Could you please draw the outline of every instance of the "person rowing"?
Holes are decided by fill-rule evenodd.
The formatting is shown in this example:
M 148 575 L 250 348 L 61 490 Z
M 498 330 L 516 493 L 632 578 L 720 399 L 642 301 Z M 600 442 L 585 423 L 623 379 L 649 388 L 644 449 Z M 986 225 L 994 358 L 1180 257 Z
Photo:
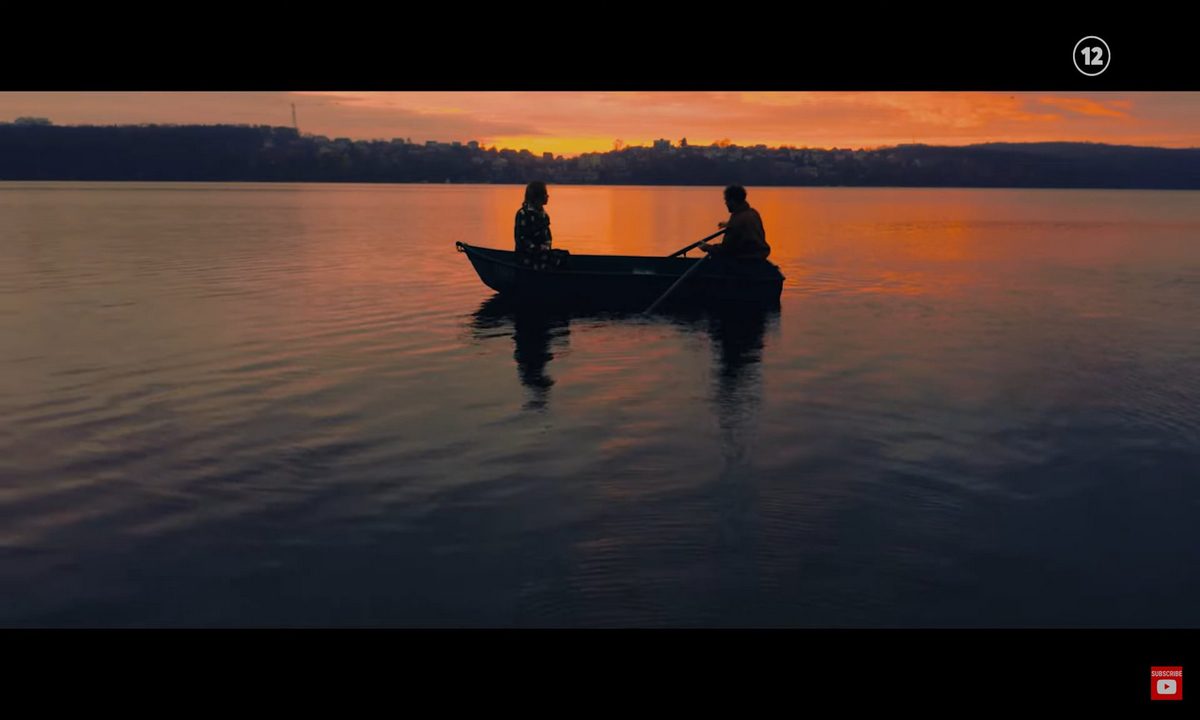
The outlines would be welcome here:
M 760 260 L 768 258 L 771 249 L 765 238 L 765 231 L 760 214 L 746 202 L 746 189 L 738 184 L 725 187 L 724 194 L 725 205 L 730 213 L 729 221 L 718 222 L 718 227 L 725 229 L 724 242 L 712 244 L 706 242 L 699 245 L 700 249 L 715 258 Z

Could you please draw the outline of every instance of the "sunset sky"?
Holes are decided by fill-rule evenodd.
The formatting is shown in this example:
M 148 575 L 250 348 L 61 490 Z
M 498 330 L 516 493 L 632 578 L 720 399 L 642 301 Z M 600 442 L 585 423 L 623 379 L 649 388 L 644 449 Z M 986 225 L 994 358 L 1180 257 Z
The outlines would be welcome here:
M 0 122 L 23 116 L 46 117 L 58 125 L 165 123 L 291 125 L 291 104 L 295 102 L 301 133 L 360 139 L 412 138 L 413 142 L 478 140 L 481 144 L 569 155 L 611 149 L 616 138 L 628 145 L 647 145 L 659 137 L 703 146 L 722 139 L 740 145 L 865 148 L 911 143 L 955 145 L 988 142 L 1081 141 L 1168 147 L 1200 147 L 1200 93 L 724 92 L 396 92 L 82 93 L 0 92 Z

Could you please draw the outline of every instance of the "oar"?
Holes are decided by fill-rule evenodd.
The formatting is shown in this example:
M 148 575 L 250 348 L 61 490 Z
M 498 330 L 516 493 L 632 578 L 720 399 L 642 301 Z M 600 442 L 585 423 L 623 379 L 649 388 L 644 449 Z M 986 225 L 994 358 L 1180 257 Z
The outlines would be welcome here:
M 645 310 L 643 314 L 649 314 L 673 292 L 684 280 L 704 263 L 711 256 L 707 255 L 697 260 L 698 261 L 684 273 L 653 303 Z
M 670 257 L 674 257 L 683 254 L 692 249 L 707 241 L 717 237 L 725 233 L 727 230 L 723 228 L 717 232 L 691 244 L 667 256 Z

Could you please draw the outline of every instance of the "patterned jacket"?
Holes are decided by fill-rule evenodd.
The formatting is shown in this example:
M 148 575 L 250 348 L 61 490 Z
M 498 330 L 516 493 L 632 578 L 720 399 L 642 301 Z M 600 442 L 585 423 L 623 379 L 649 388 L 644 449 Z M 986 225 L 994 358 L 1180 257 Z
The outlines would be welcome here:
M 514 230 L 515 248 L 517 252 L 532 254 L 537 252 L 550 250 L 552 240 L 550 228 L 550 219 L 545 210 L 528 203 L 523 203 L 522 207 L 516 213 Z

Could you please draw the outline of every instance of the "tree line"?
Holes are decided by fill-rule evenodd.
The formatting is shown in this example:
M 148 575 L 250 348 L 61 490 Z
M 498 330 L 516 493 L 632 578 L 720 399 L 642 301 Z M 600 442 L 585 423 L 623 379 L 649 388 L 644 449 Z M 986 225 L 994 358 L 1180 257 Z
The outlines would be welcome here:
M 401 137 L 390 141 L 364 141 L 300 134 L 294 128 L 259 126 L 55 126 L 41 119 L 22 118 L 20 123 L 0 123 L 0 180 L 339 182 L 394 183 L 523 183 L 535 178 L 561 184 L 825 186 L 1018 187 L 1200 189 L 1200 149 L 1170 149 L 1083 143 L 997 143 L 957 147 L 914 145 L 867 149 L 740 146 L 727 143 L 698 145 L 661 140 L 648 147 L 634 146 L 566 158 L 545 153 L 483 147 L 476 143 L 412 142 Z

